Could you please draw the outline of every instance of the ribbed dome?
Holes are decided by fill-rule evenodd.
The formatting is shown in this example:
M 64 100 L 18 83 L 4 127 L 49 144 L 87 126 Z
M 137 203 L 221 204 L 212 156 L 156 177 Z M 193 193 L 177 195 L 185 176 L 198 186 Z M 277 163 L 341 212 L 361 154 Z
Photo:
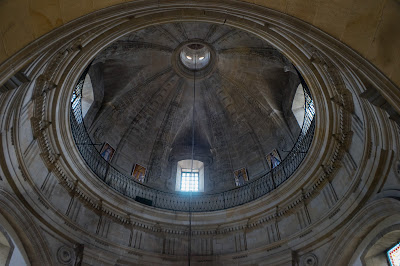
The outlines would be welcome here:
M 283 158 L 293 146 L 300 130 L 292 111 L 292 104 L 300 79 L 292 64 L 279 52 L 266 42 L 253 35 L 229 26 L 196 22 L 184 22 L 150 27 L 123 37 L 112 44 L 98 55 L 91 65 L 89 73 L 94 91 L 94 103 L 85 118 L 86 125 L 95 143 L 109 143 L 116 151 L 111 164 L 121 171 L 130 174 L 136 163 L 147 168 L 146 183 L 151 186 L 173 191 L 175 187 L 176 167 L 178 161 L 191 158 L 192 137 L 193 79 L 195 74 L 195 141 L 194 158 L 205 163 L 204 191 L 208 192 L 224 190 L 235 187 L 233 171 L 246 167 L 250 180 L 269 170 L 265 155 L 275 149 L 279 150 Z M 189 61 L 195 57 L 204 64 L 194 68 Z
M 127 1 L 111 7 L 119 1 L 113 1 L 51 6 L 38 2 L 27 10 L 21 1 L 4 1 L 3 58 L 7 58 L 0 67 L 1 144 L 0 175 L 0 235 L 3 244 L 0 260 L 13 265 L 338 265 L 388 264 L 388 252 L 400 240 L 400 195 L 399 88 L 393 84 L 395 52 L 395 22 L 397 17 L 394 1 L 364 3 L 333 3 L 289 1 L 281 8 L 269 1 L 257 1 L 267 7 L 235 0 L 219 1 Z M 181 52 L 192 43 L 194 48 L 207 47 L 211 60 L 195 73 L 178 58 Z M 276 147 L 284 160 L 270 171 L 257 178 L 257 162 L 266 169 L 264 155 Z M 233 189 L 233 174 L 243 168 L 249 169 L 250 181 Z M 229 25 L 262 37 L 293 61 L 297 70 L 273 49 L 257 38 L 223 25 Z M 187 193 L 192 185 L 187 179 L 206 174 L 204 183 L 197 182 L 199 193 Z M 190 161 L 192 133 L 195 128 L 195 159 Z M 299 128 L 296 121 L 302 126 L 293 148 L 287 143 Z M 132 176 L 133 165 L 136 173 L 147 169 L 144 184 L 140 183 L 144 175 Z M 196 73 L 196 106 L 192 108 L 194 85 Z M 215 23 L 219 25 L 188 23 L 188 20 Z M 193 128 L 191 112 L 197 110 Z M 340 23 L 333 23 L 342 12 Z M 363 57 L 366 46 L 370 56 Z M 168 32 L 174 37 L 165 41 Z M 192 165 L 198 171 L 187 171 Z

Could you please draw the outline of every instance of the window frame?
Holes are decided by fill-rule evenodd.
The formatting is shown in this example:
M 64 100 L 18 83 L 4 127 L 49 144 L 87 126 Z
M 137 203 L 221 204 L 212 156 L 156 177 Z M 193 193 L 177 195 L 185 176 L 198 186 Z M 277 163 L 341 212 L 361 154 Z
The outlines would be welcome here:
M 198 192 L 199 190 L 199 170 L 183 169 L 182 168 L 181 175 L 180 190 L 184 192 Z M 183 185 L 185 185 L 185 188 L 183 188 Z M 195 187 L 192 189 L 190 188 Z
M 193 160 L 193 164 L 191 159 L 186 159 L 188 160 L 182 160 L 177 162 L 176 181 L 175 191 L 186 192 L 193 192 L 195 193 L 200 192 L 204 192 L 204 163 L 200 161 L 196 160 Z M 197 172 L 198 174 L 198 185 L 197 183 L 198 190 L 182 190 L 182 185 L 183 173 L 189 173 L 191 172 Z M 191 169 L 193 165 L 193 170 Z

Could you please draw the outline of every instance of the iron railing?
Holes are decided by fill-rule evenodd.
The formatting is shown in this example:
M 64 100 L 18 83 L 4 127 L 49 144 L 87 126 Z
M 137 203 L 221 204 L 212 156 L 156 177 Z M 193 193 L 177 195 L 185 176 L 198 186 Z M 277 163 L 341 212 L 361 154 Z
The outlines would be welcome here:
M 189 211 L 189 203 L 187 193 L 177 193 L 161 191 L 150 187 L 136 181 L 128 175 L 122 173 L 107 162 L 102 157 L 92 141 L 85 127 L 82 115 L 81 101 L 82 97 L 82 88 L 87 71 L 84 72 L 73 92 L 71 100 L 71 107 L 70 116 L 71 128 L 75 142 L 84 160 L 98 178 L 115 190 L 128 197 L 139 201 L 144 199 L 147 203 L 151 202 L 151 206 L 163 209 L 179 211 Z M 270 192 L 279 186 L 291 176 L 301 164 L 311 144 L 313 138 L 315 126 L 315 111 L 312 98 L 306 85 L 302 80 L 305 98 L 305 113 L 302 128 L 294 147 L 278 166 L 263 174 L 259 178 L 252 180 L 244 185 L 227 191 L 212 194 L 202 193 L 192 193 L 190 203 L 190 212 L 212 211 L 225 209 L 241 205 L 254 200 Z

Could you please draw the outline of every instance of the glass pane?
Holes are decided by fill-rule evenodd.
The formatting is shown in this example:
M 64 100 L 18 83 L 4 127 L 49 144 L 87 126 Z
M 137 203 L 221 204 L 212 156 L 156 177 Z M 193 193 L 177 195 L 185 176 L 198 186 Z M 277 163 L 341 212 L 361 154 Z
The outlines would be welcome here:
M 400 244 L 397 244 L 387 252 L 388 258 L 391 265 L 392 266 L 399 266 L 400 264 Z
M 198 185 L 199 173 L 197 172 L 182 172 L 181 185 L 181 191 L 197 191 L 199 190 Z

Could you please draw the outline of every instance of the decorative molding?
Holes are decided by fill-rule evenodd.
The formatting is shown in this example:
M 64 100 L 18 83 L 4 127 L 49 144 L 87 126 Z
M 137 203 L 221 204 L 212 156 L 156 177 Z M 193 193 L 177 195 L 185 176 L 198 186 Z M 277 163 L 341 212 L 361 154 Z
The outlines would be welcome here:
M 49 74 L 43 74 L 38 78 L 40 82 L 37 82 L 35 92 L 38 97 L 35 100 L 35 116 L 32 120 L 34 135 L 38 137 L 39 147 L 45 147 L 45 152 L 41 153 L 50 170 L 55 168 L 54 174 L 63 180 L 60 182 L 66 187 L 68 191 L 73 191 L 80 200 L 86 201 L 85 205 L 101 212 L 123 224 L 130 223 L 124 217 L 125 215 L 116 214 L 112 210 L 97 205 L 97 199 L 93 199 L 78 187 L 73 188 L 71 180 L 64 174 L 61 167 L 57 167 L 60 154 L 53 152 L 47 135 L 46 131 L 43 131 L 52 123 L 44 119 L 46 110 L 48 87 L 53 88 L 57 86 L 53 83 L 49 82 L 55 75 L 53 71 L 57 71 L 63 63 L 63 60 L 67 60 L 68 53 L 57 53 L 55 58 L 49 64 L 45 72 Z M 331 159 L 330 164 L 326 166 L 325 175 L 321 176 L 318 181 L 307 189 L 307 192 L 295 201 L 280 208 L 279 212 L 269 217 L 265 217 L 257 221 L 252 222 L 248 227 L 258 226 L 269 221 L 275 217 L 281 217 L 291 214 L 297 206 L 304 206 L 303 201 L 311 196 L 329 175 L 333 175 L 337 168 L 336 163 L 342 158 L 344 151 L 348 150 L 349 142 L 349 133 L 351 122 L 348 118 L 353 108 L 351 96 L 344 87 L 343 82 L 335 66 L 313 46 L 308 45 L 309 49 L 313 54 L 314 59 L 318 59 L 319 63 L 324 65 L 328 75 L 336 91 L 335 103 L 338 104 L 341 115 L 341 133 L 335 134 L 334 138 L 337 142 L 337 152 L 334 152 L 335 156 Z M 235 231 L 241 229 L 236 228 L 232 228 L 223 232 Z M 158 140 L 155 145 L 160 144 L 164 141 Z M 279 229 L 276 223 L 278 235 L 279 239 Z M 73 47 L 72 43 L 65 47 Z M 152 81 L 154 78 L 147 81 L 146 84 Z M 151 161 L 155 160 L 153 154 Z M 154 171 L 150 166 L 149 171 Z M 142 227 L 149 227 L 147 224 Z M 154 165 L 154 162 L 148 165 Z M 67 50 L 71 48 L 63 48 Z
M 13 90 L 17 88 L 23 84 L 29 82 L 30 80 L 23 71 L 20 71 L 16 73 L 3 84 L 0 87 L 0 94 L 3 93 Z
M 334 212 L 330 213 L 329 218 L 330 219 L 332 219 L 340 210 L 340 208 L 337 208 Z
M 70 158 L 71 154 L 78 155 L 78 151 L 70 154 L 61 152 L 60 146 L 66 152 L 70 146 L 61 143 L 69 136 L 64 131 L 68 129 L 67 125 L 68 121 L 59 122 L 61 115 L 51 108 L 53 101 L 59 100 L 55 94 L 65 95 L 85 64 L 91 60 L 95 52 L 106 45 L 113 37 L 105 37 L 104 42 L 90 44 L 96 48 L 91 48 L 85 45 L 98 36 L 92 28 L 86 32 L 79 32 L 75 29 L 68 28 L 67 25 L 54 32 L 50 37 L 60 34 L 57 40 L 62 39 L 57 43 L 59 51 L 48 57 L 49 62 L 41 75 L 31 82 L 36 82 L 33 97 L 34 107 L 34 115 L 32 119 L 32 131 L 41 150 L 41 155 L 46 166 L 51 172 L 42 186 L 43 191 L 38 200 L 45 206 L 42 196 L 46 198 L 51 194 L 45 190 L 51 186 L 50 179 L 60 183 L 66 190 L 74 196 L 70 207 L 65 216 L 58 216 L 65 219 L 65 225 L 80 233 L 84 231 L 68 219 L 68 215 L 72 221 L 76 220 L 72 204 L 81 204 L 99 214 L 110 223 L 115 222 L 131 228 L 130 246 L 136 248 L 136 235 L 142 236 L 142 232 L 157 234 L 166 234 L 176 236 L 187 236 L 185 225 L 176 225 L 173 221 L 157 224 L 150 219 L 142 220 L 137 216 L 128 215 L 136 212 L 135 208 L 144 212 L 144 207 L 130 202 L 116 193 L 104 193 L 105 196 L 114 195 L 107 204 L 99 203 L 102 196 L 94 191 L 103 191 L 96 187 L 97 183 L 83 182 L 76 183 L 77 178 L 86 178 L 92 175 L 87 168 L 77 164 Z M 327 108 L 327 114 L 319 119 L 333 119 L 339 125 L 334 128 L 334 135 L 326 136 L 319 132 L 318 145 L 324 141 L 331 143 L 334 147 L 326 157 L 318 157 L 319 161 L 315 162 L 315 170 L 310 171 L 312 177 L 307 177 L 302 195 L 294 194 L 287 198 L 283 197 L 278 199 L 274 194 L 257 200 L 267 205 L 276 202 L 280 209 L 269 206 L 251 217 L 251 222 L 246 221 L 245 225 L 238 222 L 227 222 L 221 226 L 212 224 L 203 227 L 194 225 L 193 235 L 216 235 L 220 236 L 228 235 L 241 230 L 255 229 L 262 226 L 268 229 L 268 237 L 271 244 L 280 240 L 279 221 L 293 213 L 307 211 L 306 203 L 311 202 L 320 191 L 329 191 L 327 196 L 330 200 L 329 219 L 341 210 L 335 206 L 339 200 L 330 183 L 341 166 L 341 161 L 350 169 L 357 170 L 357 166 L 350 161 L 348 154 L 352 137 L 352 125 L 354 108 L 349 90 L 345 87 L 340 74 L 342 70 L 338 68 L 333 61 L 320 51 L 327 48 L 308 48 L 304 46 L 298 47 L 311 53 L 312 64 L 322 69 L 326 79 L 330 83 L 321 85 L 328 87 L 334 97 L 327 98 L 327 104 L 332 104 L 331 108 Z M 269 21 L 275 25 L 268 28 L 268 33 L 274 34 L 271 29 L 287 26 L 279 25 L 280 21 L 288 23 L 287 28 L 293 23 L 290 18 L 279 14 L 281 20 Z M 77 21 L 85 26 L 89 21 L 95 25 L 99 24 L 103 35 L 107 36 L 106 30 L 99 21 L 95 20 L 90 15 Z M 155 219 L 164 219 L 164 212 L 147 208 L 145 213 L 149 218 L 152 214 Z M 314 69 L 309 66 L 309 62 L 303 62 L 299 69 L 308 74 L 307 79 L 312 79 Z M 309 43 L 313 42 L 312 38 L 316 38 L 322 42 L 326 36 L 307 27 L 315 35 L 311 36 L 304 34 L 304 38 L 309 38 Z M 257 202 L 235 208 L 236 213 L 248 209 L 255 213 L 253 209 Z M 152 23 L 162 23 L 169 19 L 176 21 L 182 17 L 170 17 L 167 11 L 164 20 L 158 22 L 156 14 Z M 210 120 L 213 126 L 217 126 L 219 114 L 213 113 Z M 121 19 L 128 14 L 134 21 L 133 10 L 121 11 Z M 134 25 L 127 29 L 122 25 L 118 24 L 121 31 L 117 34 L 135 30 Z M 103 14 L 114 14 L 115 9 L 105 9 L 104 13 L 96 13 L 100 19 Z M 286 195 L 290 188 L 282 186 L 277 194 Z M 372 144 L 369 140 L 365 140 L 365 144 L 369 147 L 367 153 L 371 158 Z M 311 234 L 318 234 L 313 230 L 306 229 L 306 233 L 301 232 L 300 237 Z M 21 171 L 22 175 L 25 180 L 31 179 L 29 172 Z M 240 23 L 247 27 L 246 22 L 232 20 L 231 24 Z M 45 54 L 42 50 L 35 51 L 30 60 L 40 53 Z M 46 210 L 50 212 L 57 213 L 51 204 Z M 211 27 L 206 39 L 210 39 L 214 33 Z M 282 244 L 270 247 L 267 251 L 280 248 Z M 59 103 L 60 112 L 66 111 L 66 107 Z M 156 11 L 162 11 L 165 6 L 153 7 Z M 206 13 L 203 17 L 215 21 L 220 18 L 207 17 Z M 315 91 L 328 89 L 318 87 L 315 82 Z M 128 251 L 135 255 L 142 256 L 141 252 Z M 362 59 L 356 57 L 357 64 L 363 64 Z M 232 9 L 226 8 L 226 13 L 230 20 L 229 13 Z M 101 244 L 112 245 L 100 240 L 96 241 Z M 346 51 L 343 45 L 338 45 L 338 50 L 342 49 Z M 245 7 L 242 13 L 251 12 Z M 309 223 L 313 222 L 306 213 L 307 219 Z M 301 60 L 292 55 L 291 60 Z M 82 176 L 82 169 L 89 172 Z M 254 29 L 254 32 L 262 33 L 260 29 Z M 306 57 L 299 52 L 298 58 Z M 63 122 L 65 127 L 56 128 Z M 316 145 L 311 153 L 320 148 Z M 356 189 L 360 184 L 361 179 L 355 185 Z M 224 210 L 223 213 L 229 213 L 231 210 Z M 333 54 L 332 50 L 323 52 Z M 183 214 L 171 212 L 176 216 Z M 117 204 L 126 204 L 123 208 Z M 88 237 L 95 237 L 87 232 Z M 210 7 L 218 12 L 218 8 Z M 247 213 L 243 219 L 248 219 Z M 101 237 L 106 238 L 107 234 L 102 235 Z M 324 128 L 317 128 L 322 132 Z M 16 141 L 12 139 L 12 146 Z M 10 136 L 15 136 L 13 131 Z M 93 185 L 93 190 L 88 184 Z M 49 48 L 44 45 L 43 49 Z M 18 131 L 17 127 L 12 130 Z M 350 162 L 347 166 L 346 161 Z M 184 16 L 184 7 L 182 12 Z M 27 49 L 22 52 L 26 53 Z
M 308 254 L 302 256 L 300 264 L 300 266 L 318 266 L 318 259 L 316 255 L 312 253 L 308 253 Z
M 73 249 L 66 246 L 61 246 L 57 251 L 57 258 L 58 262 L 64 265 L 74 265 L 75 255 L 75 253 Z
M 301 234 L 299 237 L 300 238 L 302 238 L 309 234 L 313 232 L 313 230 L 310 230 L 306 231 L 307 232 Z
M 18 230 L 20 237 L 25 239 L 24 247 L 30 261 L 30 263 L 40 265 L 54 265 L 54 263 L 52 255 L 45 239 L 39 227 L 29 214 L 29 212 L 18 199 L 3 188 L 0 188 L 0 213 L 8 220 L 15 230 Z M 24 229 L 29 228 L 29 231 Z

